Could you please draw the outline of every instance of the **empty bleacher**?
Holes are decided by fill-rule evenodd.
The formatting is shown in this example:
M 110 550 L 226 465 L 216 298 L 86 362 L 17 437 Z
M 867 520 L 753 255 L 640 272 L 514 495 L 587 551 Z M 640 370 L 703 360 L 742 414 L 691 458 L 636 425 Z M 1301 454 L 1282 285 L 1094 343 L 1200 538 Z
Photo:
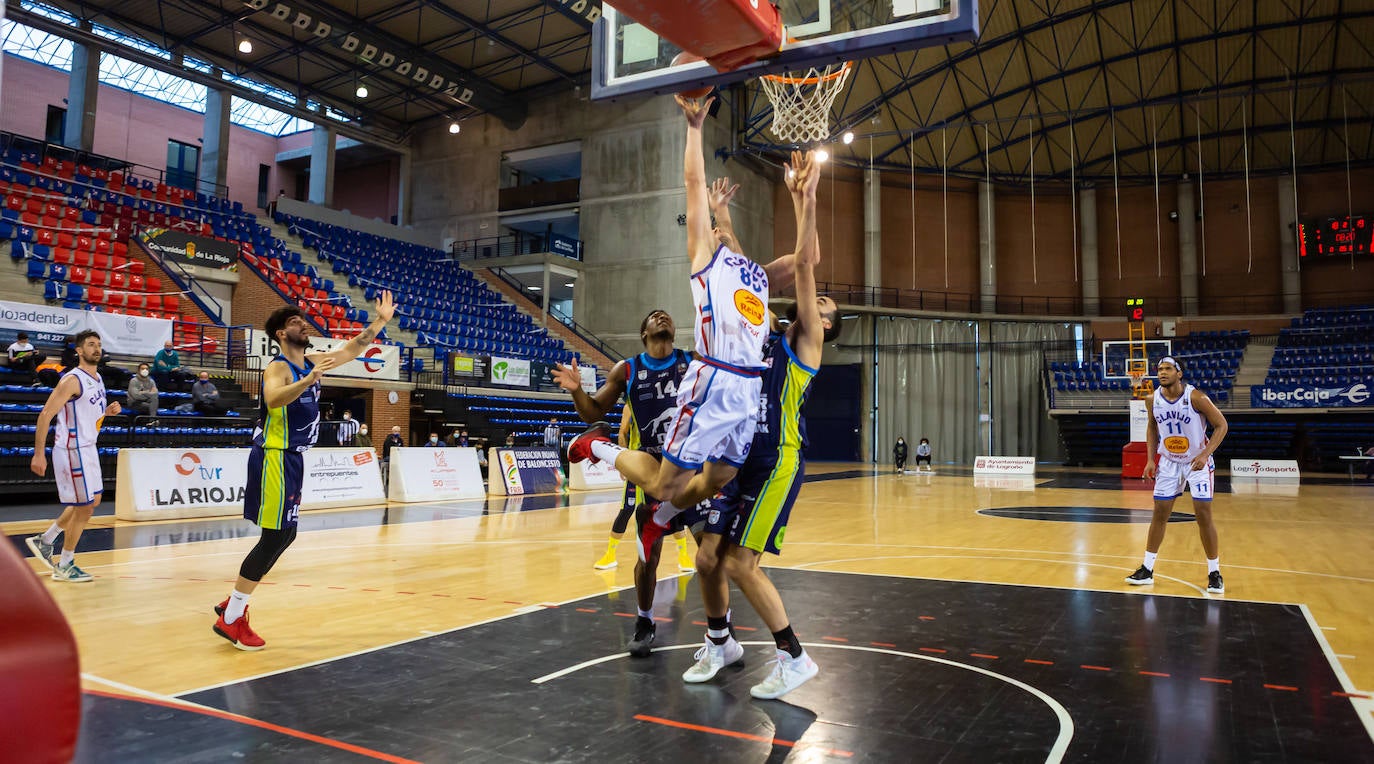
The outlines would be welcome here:
M 1337 387 L 1374 379 L 1374 308 L 1365 307 L 1309 309 L 1302 316 L 1294 319 L 1291 326 L 1280 330 L 1279 339 L 1265 382 L 1274 385 L 1307 385 Z
M 1232 389 L 1250 334 L 1244 330 L 1200 331 L 1175 340 L 1173 344 L 1173 355 L 1184 367 L 1184 381 L 1203 391 L 1219 405 L 1225 405 L 1232 400 Z M 1131 392 L 1130 379 L 1105 378 L 1101 356 L 1090 356 L 1083 361 L 1047 361 L 1046 372 L 1050 387 L 1051 408 L 1110 408 L 1124 405 Z M 1238 401 L 1239 405 L 1249 405 L 1247 401 Z
M 524 444 L 541 438 L 550 418 L 555 418 L 566 441 L 587 427 L 578 414 L 570 398 L 542 398 L 460 393 L 450 393 L 448 397 L 457 405 L 451 415 L 462 420 L 473 435 L 483 437 L 494 443 L 503 442 L 506 435 L 513 435 Z M 618 427 L 623 407 L 619 403 L 606 419 L 613 427 Z

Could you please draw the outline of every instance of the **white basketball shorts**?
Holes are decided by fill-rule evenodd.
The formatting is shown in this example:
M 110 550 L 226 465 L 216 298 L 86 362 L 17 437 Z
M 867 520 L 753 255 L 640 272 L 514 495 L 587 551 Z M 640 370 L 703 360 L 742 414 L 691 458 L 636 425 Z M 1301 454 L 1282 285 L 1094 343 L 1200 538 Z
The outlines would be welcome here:
M 1210 456 L 1204 469 L 1191 470 L 1191 462 L 1178 462 L 1160 457 L 1158 461 L 1153 497 L 1160 500 L 1170 500 L 1182 495 L 1185 483 L 1193 499 L 1209 501 L 1213 499 L 1214 471 L 1214 463 Z
M 678 387 L 677 410 L 667 432 L 663 449 L 663 457 L 679 467 L 690 470 L 698 469 L 707 461 L 719 461 L 738 468 L 743 465 L 756 430 L 762 380 L 758 374 L 748 374 L 693 359 Z
M 75 506 L 84 506 L 98 499 L 103 489 L 103 478 L 95 445 L 69 448 L 55 447 L 52 452 L 52 463 L 60 500 L 63 504 Z

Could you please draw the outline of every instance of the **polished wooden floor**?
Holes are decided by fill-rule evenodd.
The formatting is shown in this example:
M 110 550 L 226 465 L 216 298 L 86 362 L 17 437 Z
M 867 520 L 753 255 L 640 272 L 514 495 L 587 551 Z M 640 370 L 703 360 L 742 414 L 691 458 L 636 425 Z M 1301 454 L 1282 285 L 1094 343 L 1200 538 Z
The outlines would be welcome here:
M 622 543 L 618 570 L 594 571 L 618 503 L 616 493 L 572 495 L 562 507 L 528 510 L 554 502 L 536 497 L 489 500 L 489 504 L 407 506 L 372 512 L 356 523 L 357 511 L 311 515 L 340 518 L 339 526 L 303 532 L 251 601 L 253 624 L 269 643 L 261 653 L 239 653 L 211 632 L 211 606 L 224 597 L 255 535 L 203 540 L 217 533 L 186 534 L 184 522 L 175 534 L 98 517 L 95 527 L 114 528 L 112 550 L 80 552 L 79 563 L 98 577 L 93 585 L 48 584 L 80 642 L 83 675 L 88 689 L 154 696 L 174 696 L 494 619 L 546 603 L 557 603 L 630 586 L 635 545 Z M 1033 483 L 977 480 L 959 468 L 939 468 L 935 474 L 894 475 L 862 465 L 816 465 L 792 515 L 783 556 L 768 561 L 778 567 L 1144 594 L 1122 581 L 1139 563 L 1148 524 L 1141 522 L 1091 522 L 1084 519 L 1124 508 L 1146 518 L 1152 495 L 1142 484 L 1123 483 L 1110 472 L 1043 470 Z M 1374 484 L 1331 477 L 1301 485 L 1237 485 L 1215 498 L 1228 600 L 1305 604 L 1353 694 L 1374 688 Z M 1194 523 L 1172 523 L 1157 563 L 1153 594 L 1203 599 L 1207 572 Z M 5 534 L 18 537 L 46 523 L 6 524 Z M 1374 703 L 1355 698 L 1367 720 Z M 1192 511 L 1186 495 L 1174 510 Z M 208 519 L 206 529 L 225 524 Z

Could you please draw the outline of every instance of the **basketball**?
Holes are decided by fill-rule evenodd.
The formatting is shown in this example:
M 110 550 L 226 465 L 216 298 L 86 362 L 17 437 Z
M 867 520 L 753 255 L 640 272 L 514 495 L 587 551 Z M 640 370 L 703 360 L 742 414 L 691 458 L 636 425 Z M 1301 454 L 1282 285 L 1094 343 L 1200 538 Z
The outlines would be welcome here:
M 685 98 L 692 99 L 699 99 L 707 97 L 713 90 L 713 85 L 689 90 L 679 91 L 679 95 Z M 685 51 L 675 56 L 671 63 L 671 66 L 679 66 L 704 60 L 701 57 L 689 52 Z

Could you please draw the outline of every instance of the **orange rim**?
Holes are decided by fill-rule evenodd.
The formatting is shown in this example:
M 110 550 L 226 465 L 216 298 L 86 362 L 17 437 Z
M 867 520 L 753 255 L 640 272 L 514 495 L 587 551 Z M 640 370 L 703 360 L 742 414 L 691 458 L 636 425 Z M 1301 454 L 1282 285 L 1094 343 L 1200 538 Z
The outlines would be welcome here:
M 846 61 L 843 66 L 831 73 L 824 75 L 812 77 L 801 77 L 786 75 L 763 74 L 760 78 L 783 84 L 794 85 L 814 85 L 833 80 L 839 77 L 852 66 L 852 61 Z

